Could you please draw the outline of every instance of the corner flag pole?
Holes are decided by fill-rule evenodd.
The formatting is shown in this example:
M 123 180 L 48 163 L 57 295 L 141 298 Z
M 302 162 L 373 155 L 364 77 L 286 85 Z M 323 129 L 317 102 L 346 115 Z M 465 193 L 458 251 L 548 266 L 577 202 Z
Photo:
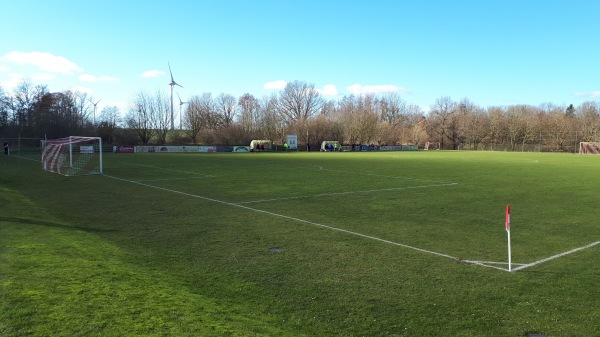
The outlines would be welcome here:
M 506 205 L 506 219 L 505 224 L 507 233 L 508 245 L 508 272 L 512 271 L 511 264 L 511 248 L 510 229 L 510 205 Z

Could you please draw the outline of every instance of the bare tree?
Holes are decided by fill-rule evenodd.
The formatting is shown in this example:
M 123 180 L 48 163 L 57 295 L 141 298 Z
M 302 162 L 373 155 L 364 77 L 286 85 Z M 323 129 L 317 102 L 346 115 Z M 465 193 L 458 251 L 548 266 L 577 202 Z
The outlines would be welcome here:
M 403 113 L 407 113 L 408 107 L 406 102 L 402 100 L 398 93 L 391 93 L 385 96 L 384 96 L 377 101 L 379 106 L 381 119 L 386 122 L 393 126 L 395 126 L 401 123 L 403 117 Z
M 504 124 L 505 121 L 504 116 L 504 107 L 493 106 L 486 109 L 489 120 L 489 124 L 486 137 L 483 140 L 483 142 L 489 144 L 491 151 L 498 148 L 494 145 L 504 142 L 504 133 L 505 129 Z
M 256 117 L 260 108 L 260 105 L 258 101 L 253 95 L 246 93 L 239 98 L 238 105 L 240 109 L 241 115 L 241 124 L 246 132 L 250 132 L 256 129 L 257 127 L 255 120 Z
M 564 151 L 565 142 L 569 139 L 570 134 L 574 129 L 574 123 L 575 121 L 574 116 L 568 115 L 559 110 L 553 110 L 544 116 L 542 128 L 546 131 L 547 137 L 551 146 L 551 150 L 556 151 Z
M 200 97 L 198 96 L 193 96 L 188 100 L 188 104 L 185 111 L 184 120 L 185 128 L 186 132 L 191 139 L 194 144 L 198 144 L 198 136 L 202 128 L 201 108 Z
M 511 152 L 515 150 L 516 144 L 520 140 L 521 126 L 518 122 L 520 113 L 518 106 L 510 106 L 507 110 L 505 115 L 506 121 L 506 131 L 507 139 L 509 142 Z
M 204 131 L 203 136 L 203 141 L 210 142 L 212 138 L 212 133 L 220 124 L 220 116 L 217 114 L 214 101 L 211 93 L 204 93 L 200 96 L 196 95 L 190 98 L 186 112 L 185 124 L 188 129 L 188 135 L 193 139 L 195 143 L 199 142 L 199 137 L 202 131 Z
M 401 104 L 399 107 L 399 121 L 395 126 L 397 137 L 396 142 L 402 144 L 420 145 L 427 137 L 425 130 L 426 120 L 420 107 L 413 104 Z
M 428 120 L 428 131 L 434 136 L 435 140 L 440 142 L 440 146 L 443 150 L 445 140 L 451 133 L 450 128 L 455 126 L 452 123 L 451 115 L 455 113 L 457 104 L 448 97 L 439 97 L 431 108 L 430 117 Z
M 283 119 L 282 119 L 278 109 L 278 101 L 277 96 L 273 95 L 268 97 L 263 97 L 260 112 L 258 116 L 258 124 L 260 125 L 259 134 L 260 138 L 266 139 L 275 142 L 280 136 L 282 144 L 284 141 L 285 133 L 283 129 L 284 123 Z
M 151 99 L 150 104 L 151 114 L 155 123 L 154 126 L 156 130 L 156 136 L 158 144 L 166 144 L 168 132 L 172 127 L 172 122 L 170 112 L 170 97 L 167 96 L 165 92 L 161 90 L 157 90 L 155 94 Z
M 49 93 L 48 89 L 46 85 L 35 85 L 29 80 L 24 80 L 19 83 L 13 93 L 11 102 L 12 104 L 11 109 L 13 114 L 12 118 L 16 126 L 21 133 L 26 135 L 42 137 L 44 135 L 34 134 L 34 130 L 36 121 L 40 116 L 36 115 L 37 107 L 43 96 Z
M 129 111 L 126 117 L 126 124 L 139 138 L 142 144 L 146 145 L 155 136 L 156 132 L 155 126 L 156 124 L 154 120 L 152 97 L 148 93 L 141 91 L 136 96 L 130 107 Z
M 114 106 L 108 106 L 103 108 L 100 114 L 99 118 L 99 122 L 97 127 L 97 131 L 100 137 L 102 137 L 104 142 L 111 144 L 114 139 L 114 134 L 121 121 L 120 114 L 118 107 Z
M 588 101 L 578 106 L 577 110 L 577 114 L 579 118 L 580 122 L 579 126 L 582 133 L 581 141 L 596 141 L 600 140 L 600 102 Z
M 4 89 L 0 86 L 0 131 L 9 127 L 9 115 L 11 102 L 11 98 L 5 93 Z
M 200 96 L 201 115 L 203 122 L 205 128 L 213 130 L 222 125 L 221 119 L 217 112 L 215 102 L 213 98 L 211 93 L 205 93 Z
M 285 88 L 279 95 L 280 112 L 288 119 L 288 122 L 304 122 L 319 111 L 322 104 L 322 100 L 318 91 L 314 88 L 314 84 L 307 84 L 306 82 L 298 81 L 294 81 L 287 84 Z
M 344 136 L 345 140 L 353 144 L 362 143 L 370 143 L 377 136 L 377 126 L 379 118 L 375 104 L 375 98 L 373 95 L 357 96 L 351 95 L 343 98 L 340 104 L 340 117 L 343 121 L 344 127 Z
M 521 112 L 521 117 L 519 121 L 522 126 L 521 151 L 525 151 L 526 144 L 534 143 L 540 133 L 540 125 L 539 114 L 538 110 L 534 107 L 530 106 L 524 106 Z M 540 146 L 541 144 L 541 138 L 540 140 Z
M 462 111 L 461 122 L 461 132 L 464 136 L 464 141 L 468 144 L 468 148 L 476 151 L 488 134 L 490 127 L 490 118 L 482 108 L 474 105 L 471 106 L 464 106 L 464 110 Z
M 472 142 L 475 138 L 476 133 L 475 132 L 478 128 L 474 127 L 477 120 L 475 112 L 478 108 L 475 104 L 466 98 L 463 98 L 455 107 L 455 112 L 450 115 L 450 122 L 448 130 L 448 137 L 452 144 L 454 149 L 458 149 L 460 145 L 470 141 Z
M 220 116 L 221 124 L 227 127 L 231 125 L 234 121 L 236 112 L 237 103 L 235 97 L 229 94 L 222 93 L 216 98 L 215 105 L 217 114 Z
M 88 96 L 88 93 L 81 91 L 73 91 L 72 94 L 75 105 L 79 119 L 79 122 L 82 128 L 86 123 L 90 123 L 92 122 L 89 118 L 93 111 L 93 107 Z
M 330 118 L 335 114 L 336 110 L 336 102 L 333 100 L 328 100 L 330 101 L 325 101 L 321 106 L 321 108 L 319 114 L 327 117 Z

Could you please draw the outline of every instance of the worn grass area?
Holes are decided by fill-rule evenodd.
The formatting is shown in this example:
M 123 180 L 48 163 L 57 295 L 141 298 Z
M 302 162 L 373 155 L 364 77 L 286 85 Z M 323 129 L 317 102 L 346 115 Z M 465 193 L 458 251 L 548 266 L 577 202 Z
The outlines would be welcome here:
M 559 154 L 430 151 L 383 153 L 118 154 L 105 155 L 105 176 L 66 178 L 42 172 L 37 162 L 11 156 L 0 158 L 0 336 L 501 336 L 523 336 L 527 331 L 557 336 L 600 336 L 600 293 L 598 289 L 600 244 L 511 273 L 503 270 L 507 258 L 504 207 L 511 204 L 513 261 L 518 264 L 529 264 L 600 240 L 598 201 L 600 157 Z M 468 264 L 464 260 L 487 261 L 497 268 Z

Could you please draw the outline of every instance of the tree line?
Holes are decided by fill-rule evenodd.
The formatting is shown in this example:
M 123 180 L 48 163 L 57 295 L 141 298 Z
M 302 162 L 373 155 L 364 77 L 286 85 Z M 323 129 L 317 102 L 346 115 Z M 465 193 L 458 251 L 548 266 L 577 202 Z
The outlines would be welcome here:
M 85 93 L 72 91 L 50 92 L 46 85 L 35 85 L 25 79 L 10 94 L 0 87 L 0 135 L 4 137 L 57 138 L 72 135 L 101 136 L 106 144 L 122 145 L 149 144 L 244 145 L 255 139 L 271 140 L 274 144 L 283 143 L 287 134 L 296 134 L 300 144 L 312 143 L 317 145 L 326 140 L 337 140 L 344 144 L 415 145 L 433 144 L 435 148 L 454 149 L 520 151 L 576 151 L 579 141 L 600 141 L 600 101 L 589 101 L 576 105 L 561 106 L 550 103 L 537 105 L 480 106 L 466 98 L 456 101 L 448 97 L 439 97 L 425 114 L 419 106 L 406 102 L 398 93 L 349 95 L 336 100 L 326 100 L 313 85 L 303 81 L 294 81 L 278 92 L 259 98 L 247 93 L 239 97 L 224 93 L 214 96 L 210 92 L 192 96 L 184 103 L 177 95 L 174 108 L 177 118 L 172 120 L 170 97 L 160 90 L 153 92 L 140 91 L 134 95 L 127 111 L 122 113 L 116 106 L 106 106 L 98 113 L 92 97 Z

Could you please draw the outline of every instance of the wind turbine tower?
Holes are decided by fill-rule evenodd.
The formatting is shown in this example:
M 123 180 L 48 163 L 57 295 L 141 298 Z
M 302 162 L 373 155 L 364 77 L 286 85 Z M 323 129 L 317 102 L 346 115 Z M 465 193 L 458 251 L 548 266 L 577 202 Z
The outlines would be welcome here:
M 178 98 L 180 103 L 179 102 L 180 108 L 179 114 L 180 116 L 180 130 L 182 130 L 182 107 L 183 105 L 189 103 L 187 102 L 183 102 L 180 97 L 178 93 L 177 94 Z
M 174 121 L 173 102 L 173 90 L 174 86 L 178 86 L 182 88 L 184 88 L 183 87 L 174 81 L 172 73 L 169 62 L 168 64 L 171 78 L 171 82 L 169 84 L 171 88 L 171 97 L 170 95 L 171 101 L 171 130 L 174 130 Z
M 98 101 L 94 103 L 91 99 L 90 101 L 93 105 L 94 106 L 93 123 L 94 127 L 96 125 L 95 120 L 97 105 L 101 100 L 100 98 Z

